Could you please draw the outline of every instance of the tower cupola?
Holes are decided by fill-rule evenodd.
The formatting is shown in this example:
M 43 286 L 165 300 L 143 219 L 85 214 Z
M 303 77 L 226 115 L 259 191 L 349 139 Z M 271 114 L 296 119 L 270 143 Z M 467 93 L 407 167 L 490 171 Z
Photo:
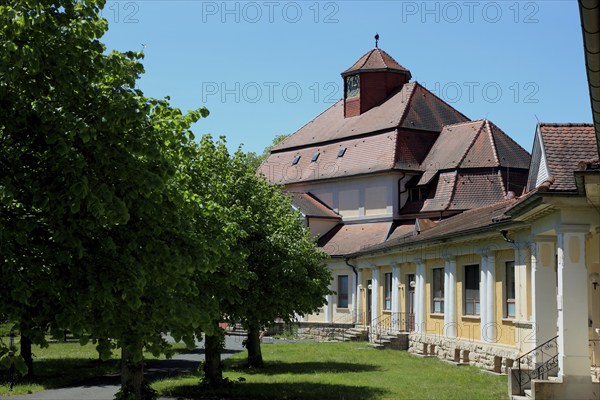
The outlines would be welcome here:
M 412 78 L 410 71 L 399 64 L 386 52 L 378 48 L 376 42 L 376 47 L 364 55 L 349 68 L 340 74 L 344 81 L 344 114 L 345 118 L 357 116 L 382 103 L 392 93 L 399 89 Z

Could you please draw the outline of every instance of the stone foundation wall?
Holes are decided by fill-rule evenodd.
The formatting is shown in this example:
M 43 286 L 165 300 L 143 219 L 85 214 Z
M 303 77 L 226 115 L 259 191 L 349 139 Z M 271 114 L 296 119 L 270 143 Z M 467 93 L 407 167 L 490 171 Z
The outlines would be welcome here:
M 418 333 L 411 333 L 409 337 L 409 344 L 408 348 L 409 352 L 416 354 L 430 356 L 435 356 L 441 359 L 457 363 L 473 365 L 483 369 L 499 373 L 508 373 L 507 368 L 513 367 L 514 360 L 519 356 L 519 351 L 505 346 L 501 346 L 475 341 L 466 341 L 458 339 L 449 338 L 437 335 L 429 335 Z
M 332 338 L 344 330 L 354 327 L 354 324 L 337 324 L 333 325 L 330 323 L 306 322 L 296 322 L 298 323 L 289 324 L 277 323 L 268 328 L 267 333 L 269 336 L 276 335 L 288 334 L 292 336 L 297 336 L 303 338 L 314 338 L 323 339 Z

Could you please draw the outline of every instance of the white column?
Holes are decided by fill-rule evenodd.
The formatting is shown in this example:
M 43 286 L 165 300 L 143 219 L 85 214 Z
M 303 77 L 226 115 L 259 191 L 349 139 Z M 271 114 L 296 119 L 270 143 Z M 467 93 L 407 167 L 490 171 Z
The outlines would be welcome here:
M 531 274 L 532 286 L 532 327 L 535 339 L 532 347 L 536 347 L 551 339 L 557 335 L 557 300 L 556 283 L 555 260 L 555 238 L 551 236 L 536 236 L 534 241 L 531 245 L 531 258 L 532 270 Z
M 444 281 L 444 335 L 452 338 L 457 336 L 457 326 L 456 303 L 456 260 L 454 256 L 445 256 Z
M 527 295 L 527 250 L 523 242 L 517 242 L 514 249 L 515 269 L 515 319 L 519 321 L 524 321 L 528 320 L 527 305 L 528 300 Z
M 327 323 L 332 323 L 332 305 L 333 295 L 328 294 L 330 295 L 326 295 L 326 298 L 327 304 L 325 307 L 325 318 Z M 332 290 L 330 284 L 329 286 L 329 290 Z
M 380 266 L 372 266 L 372 280 L 371 303 L 371 325 L 379 316 L 379 290 L 380 270 Z
M 496 293 L 495 286 L 496 282 L 495 263 L 495 256 L 494 252 L 490 252 L 487 256 L 487 279 L 486 284 L 487 288 L 486 293 L 486 308 L 487 306 L 486 316 L 485 335 L 483 339 L 488 342 L 493 343 L 497 342 L 496 315 Z
M 356 325 L 356 318 L 358 314 L 357 312 L 356 303 L 356 299 L 358 299 L 358 288 L 355 286 L 358 284 L 358 280 L 356 277 L 356 273 L 355 275 L 354 270 L 351 270 L 352 279 L 351 280 L 352 290 L 351 294 L 352 293 L 350 301 L 352 302 L 352 323 Z
M 570 377 L 586 377 L 590 380 L 590 364 L 588 356 L 588 289 L 590 285 L 585 262 L 585 235 L 589 230 L 589 225 L 562 225 L 558 234 L 558 326 L 559 376 Z
M 362 309 L 362 291 L 363 287 L 362 280 L 362 270 L 358 269 L 358 284 L 356 302 L 356 319 L 357 323 L 365 325 L 364 316 L 363 318 L 364 313 Z
M 416 283 L 415 290 L 415 331 L 423 333 L 426 331 L 425 323 L 426 319 L 426 309 L 425 286 L 426 271 L 425 266 L 425 261 L 422 259 L 416 259 L 416 272 L 415 279 Z
M 392 263 L 391 301 L 392 323 L 392 331 L 399 331 L 399 288 L 400 268 L 398 263 Z
M 487 333 L 486 331 L 488 320 L 488 304 L 487 306 L 488 299 L 487 295 L 488 287 L 487 283 L 488 281 L 488 262 L 487 253 L 483 252 L 481 254 L 480 277 L 480 283 L 479 287 L 480 291 L 480 340 L 484 342 L 487 337 Z

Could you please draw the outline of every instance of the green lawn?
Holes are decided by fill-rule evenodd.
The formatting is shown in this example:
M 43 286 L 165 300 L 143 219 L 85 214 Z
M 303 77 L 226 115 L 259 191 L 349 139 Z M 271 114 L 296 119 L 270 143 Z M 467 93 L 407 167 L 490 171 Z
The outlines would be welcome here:
M 32 351 L 34 355 L 34 368 L 35 376 L 31 381 L 19 381 L 10 392 L 6 380 L 6 371 L 0 368 L 0 395 L 13 395 L 33 393 L 43 390 L 74 384 L 90 378 L 119 372 L 120 353 L 115 353 L 112 358 L 104 362 L 99 361 L 95 345 L 91 343 L 82 346 L 77 342 L 52 342 L 46 349 L 38 346 L 32 346 Z M 185 345 L 181 344 L 174 345 L 175 353 L 185 351 Z M 150 353 L 145 353 L 144 358 L 149 359 L 155 359 Z
M 198 385 L 199 376 L 187 376 L 155 382 L 152 386 L 164 396 L 179 396 L 189 398 L 261 399 L 334 399 L 338 400 L 389 399 L 507 399 L 507 377 L 484 372 L 474 367 L 452 365 L 434 358 L 420 358 L 403 351 L 372 349 L 364 343 L 349 343 L 316 343 L 266 344 L 262 346 L 266 368 L 262 370 L 248 370 L 243 368 L 245 352 L 237 354 L 225 361 L 226 377 L 234 381 L 241 380 L 222 390 L 209 392 Z

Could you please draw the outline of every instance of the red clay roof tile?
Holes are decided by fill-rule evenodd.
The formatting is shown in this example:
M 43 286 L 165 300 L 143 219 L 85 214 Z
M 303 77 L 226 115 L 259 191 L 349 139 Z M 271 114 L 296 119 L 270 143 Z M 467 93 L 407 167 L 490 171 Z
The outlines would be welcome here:
M 405 73 L 408 73 L 410 79 L 410 71 L 402 66 L 387 53 L 379 48 L 374 48 L 364 55 L 349 68 L 342 73 L 343 76 L 356 72 L 371 71 L 397 71 Z
M 511 206 L 517 202 L 516 198 L 510 200 L 506 200 L 482 207 L 466 211 L 462 213 L 439 222 L 434 226 L 418 235 L 403 235 L 380 244 L 376 244 L 362 249 L 354 253 L 353 256 L 381 250 L 388 250 L 405 245 L 411 245 L 423 241 L 441 239 L 451 235 L 456 235 L 469 232 L 477 229 L 490 228 L 497 224 L 496 220 L 509 220 L 509 218 L 504 216 L 504 212 Z
M 555 182 L 549 187 L 549 191 L 573 191 L 577 189 L 574 174 L 578 167 L 579 162 L 587 160 L 598 159 L 598 153 L 594 128 L 593 124 L 556 124 L 540 123 L 539 127 L 544 148 L 549 175 L 555 178 Z
M 370 134 L 381 131 L 392 130 L 402 125 L 412 129 L 431 130 L 439 132 L 445 124 L 450 124 L 468 120 L 468 118 L 454 109 L 446 103 L 417 83 L 406 83 L 399 91 L 392 95 L 380 105 L 373 108 L 360 115 L 348 118 L 344 118 L 344 101 L 340 100 L 335 104 L 270 150 L 274 153 L 298 147 L 314 146 L 315 144 L 340 140 L 360 135 Z M 413 107 L 418 108 L 424 117 L 420 118 L 412 117 L 403 125 L 407 112 Z M 413 93 L 417 94 L 413 103 Z M 416 111 L 409 114 L 416 115 Z M 425 95 L 425 103 L 422 102 Z
M 284 152 L 272 153 L 259 168 L 259 172 L 263 173 L 271 183 L 285 184 L 343 177 L 389 170 L 393 169 L 395 164 L 394 151 L 397 132 L 388 132 L 366 138 L 350 139 L 345 141 Z M 347 149 L 342 158 L 338 156 L 338 152 L 343 146 Z M 316 162 L 311 161 L 314 152 L 319 152 L 320 156 Z M 300 160 L 296 165 L 292 165 L 292 161 L 296 155 L 300 155 Z
M 324 236 L 318 240 L 318 245 L 327 253 L 331 256 L 337 256 L 346 255 L 360 250 L 366 247 L 383 243 L 386 239 L 391 227 L 392 222 L 381 222 L 379 223 L 367 223 L 357 224 L 339 225 Z

